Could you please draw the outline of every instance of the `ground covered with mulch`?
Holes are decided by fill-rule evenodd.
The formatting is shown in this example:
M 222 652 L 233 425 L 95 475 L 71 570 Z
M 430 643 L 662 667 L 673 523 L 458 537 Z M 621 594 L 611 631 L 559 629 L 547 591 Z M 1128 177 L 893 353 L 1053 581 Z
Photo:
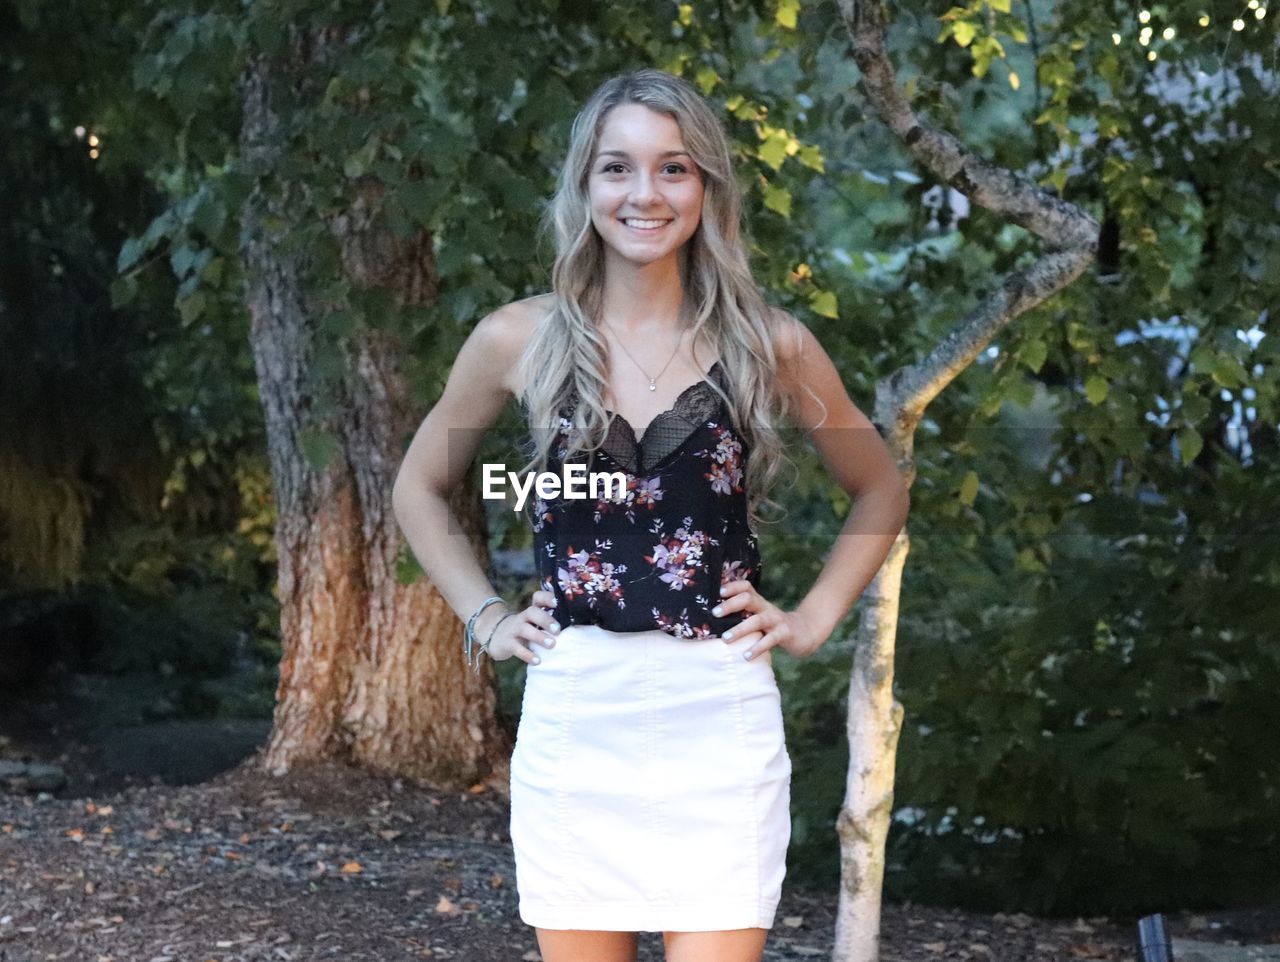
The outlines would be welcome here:
M 102 753 L 66 743 L 58 754 L 41 759 L 61 763 L 72 776 L 63 792 L 0 793 L 0 962 L 208 962 L 284 962 L 341 958 L 350 962 L 449 959 L 485 962 L 540 961 L 535 933 L 519 919 L 505 798 L 491 786 L 448 792 L 332 764 L 313 766 L 277 778 L 259 770 L 253 757 L 195 784 L 168 784 L 157 777 L 96 780 L 102 772 L 74 772 Z M 886 904 L 882 914 L 883 962 L 1133 959 L 1133 919 L 1039 919 L 1020 914 L 982 914 L 907 904 Z M 768 961 L 830 958 L 837 897 L 788 886 L 765 952 Z M 1220 942 L 1280 940 L 1278 913 L 1236 913 L 1168 917 L 1170 935 Z M 639 962 L 663 959 L 661 934 L 641 934 Z M 0 756 L 31 755 L 4 735 L 0 724 Z

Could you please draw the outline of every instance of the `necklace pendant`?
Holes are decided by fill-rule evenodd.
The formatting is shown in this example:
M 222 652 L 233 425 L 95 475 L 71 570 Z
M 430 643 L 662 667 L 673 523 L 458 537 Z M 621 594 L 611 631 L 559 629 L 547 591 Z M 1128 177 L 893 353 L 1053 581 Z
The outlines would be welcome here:
M 652 391 L 656 391 L 656 386 L 655 382 L 651 379 L 649 386 L 649 390 Z

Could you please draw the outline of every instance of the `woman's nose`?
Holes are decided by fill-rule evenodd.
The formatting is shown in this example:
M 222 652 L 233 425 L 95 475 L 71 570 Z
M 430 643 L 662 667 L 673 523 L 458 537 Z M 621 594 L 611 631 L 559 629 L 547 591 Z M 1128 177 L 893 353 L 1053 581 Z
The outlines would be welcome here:
M 632 202 L 638 205 L 653 198 L 656 194 L 655 184 L 647 174 L 639 174 L 633 179 L 630 193 Z

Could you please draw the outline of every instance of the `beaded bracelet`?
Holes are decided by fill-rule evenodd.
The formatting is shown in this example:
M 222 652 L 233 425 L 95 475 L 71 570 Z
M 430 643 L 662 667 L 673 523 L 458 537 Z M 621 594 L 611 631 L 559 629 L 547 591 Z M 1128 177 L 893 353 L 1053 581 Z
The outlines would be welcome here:
M 473 647 L 475 639 L 474 631 L 476 622 L 483 611 L 493 603 L 504 603 L 504 599 L 495 595 L 485 600 L 472 615 L 467 622 L 464 634 L 464 655 L 467 665 L 474 665 L 476 672 L 479 672 L 478 656 L 473 660 Z

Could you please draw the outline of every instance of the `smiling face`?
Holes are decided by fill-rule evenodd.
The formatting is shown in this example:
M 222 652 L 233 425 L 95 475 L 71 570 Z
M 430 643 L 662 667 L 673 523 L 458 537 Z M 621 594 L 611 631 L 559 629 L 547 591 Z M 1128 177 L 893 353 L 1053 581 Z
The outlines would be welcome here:
M 696 230 L 700 221 L 704 189 L 699 169 L 685 149 L 679 126 L 673 117 L 639 104 L 622 104 L 612 109 L 605 119 L 588 179 L 588 192 L 593 224 L 606 245 L 608 257 L 620 257 L 637 264 L 648 264 L 676 254 Z

